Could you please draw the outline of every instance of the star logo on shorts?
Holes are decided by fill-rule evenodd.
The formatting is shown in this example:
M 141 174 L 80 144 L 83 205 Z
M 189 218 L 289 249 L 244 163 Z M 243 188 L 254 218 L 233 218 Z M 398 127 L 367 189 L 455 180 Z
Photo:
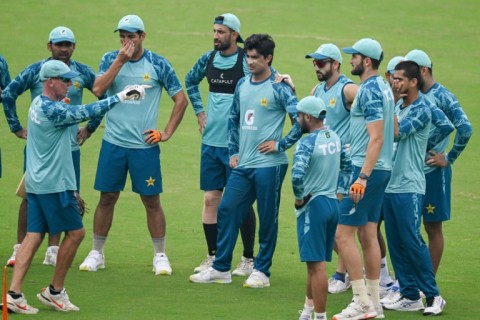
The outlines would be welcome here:
M 430 214 L 434 214 L 434 211 L 435 207 L 430 204 L 427 205 L 429 206 L 426 206 L 427 213 Z
M 148 178 L 150 179 L 145 180 L 147 183 L 147 187 L 152 186 L 154 186 L 155 181 L 156 180 L 151 177 Z

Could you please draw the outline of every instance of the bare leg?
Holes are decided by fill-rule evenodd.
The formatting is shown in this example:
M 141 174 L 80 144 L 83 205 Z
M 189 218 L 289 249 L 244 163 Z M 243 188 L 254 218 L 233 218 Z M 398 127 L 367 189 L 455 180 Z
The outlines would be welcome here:
M 314 304 L 314 309 L 316 313 L 324 313 L 326 310 L 326 306 L 328 290 L 328 282 L 325 262 L 307 262 L 308 275 L 307 278 L 307 297 L 312 297 Z
M 166 233 L 166 222 L 164 212 L 161 206 L 160 199 L 159 195 L 150 196 L 146 196 L 142 195 L 141 199 L 145 207 L 147 215 L 147 223 L 150 234 L 152 238 L 164 238 Z
M 44 237 L 44 234 L 40 233 L 32 233 L 28 232 L 25 237 L 22 243 L 17 252 L 15 266 L 11 281 L 10 290 L 16 293 L 22 293 L 22 287 L 25 276 L 29 268 L 34 256 Z
M 17 242 L 18 244 L 22 243 L 22 242 L 26 235 L 27 231 L 27 200 L 23 198 L 19 208 L 18 218 L 17 231 Z
M 64 288 L 64 284 L 65 278 L 74 258 L 78 248 L 80 245 L 85 235 L 85 229 L 83 228 L 78 230 L 70 231 L 65 232 L 65 236 L 59 248 L 57 258 L 57 262 L 54 275 L 52 280 L 52 284 L 55 290 L 60 290 Z
M 115 205 L 119 197 L 120 193 L 118 192 L 101 192 L 100 199 L 95 211 L 94 218 L 94 234 L 97 235 L 106 237 L 107 236 L 112 224 Z
M 424 222 L 425 230 L 428 236 L 429 245 L 429 250 L 433 268 L 434 273 L 436 274 L 438 270 L 441 260 L 443 254 L 444 246 L 444 242 L 443 231 L 442 226 L 443 226 L 442 222 Z

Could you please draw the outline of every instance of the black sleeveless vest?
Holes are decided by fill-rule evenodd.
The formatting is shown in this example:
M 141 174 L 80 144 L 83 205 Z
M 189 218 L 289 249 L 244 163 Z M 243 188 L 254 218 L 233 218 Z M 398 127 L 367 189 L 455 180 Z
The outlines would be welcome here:
M 209 92 L 222 93 L 233 94 L 235 90 L 237 84 L 240 79 L 245 76 L 243 68 L 244 50 L 241 48 L 239 48 L 237 61 L 233 67 L 229 69 L 219 69 L 213 66 L 213 61 L 215 56 L 218 51 L 212 51 L 206 69 L 206 77 L 208 81 L 209 87 Z

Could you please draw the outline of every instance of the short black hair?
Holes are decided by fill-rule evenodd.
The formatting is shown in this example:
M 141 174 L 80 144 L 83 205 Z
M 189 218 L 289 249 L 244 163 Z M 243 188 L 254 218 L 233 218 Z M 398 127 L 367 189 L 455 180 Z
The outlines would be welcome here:
M 420 90 L 422 86 L 422 79 L 421 74 L 420 67 L 416 62 L 408 60 L 403 60 L 405 61 L 402 61 L 396 65 L 394 70 L 398 71 L 401 70 L 404 72 L 405 78 L 406 76 L 409 80 L 416 79 L 417 79 L 417 88 Z
M 272 55 L 272 58 L 268 65 L 271 65 L 273 58 L 274 53 L 275 43 L 270 35 L 266 34 L 253 34 L 247 38 L 244 43 L 244 50 L 251 50 L 256 49 L 258 53 L 262 55 L 263 57 L 267 57 L 268 55 Z

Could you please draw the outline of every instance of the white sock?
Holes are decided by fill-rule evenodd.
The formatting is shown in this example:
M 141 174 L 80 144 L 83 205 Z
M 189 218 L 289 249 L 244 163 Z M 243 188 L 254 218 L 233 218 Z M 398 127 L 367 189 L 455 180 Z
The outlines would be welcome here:
M 315 312 L 314 317 L 315 320 L 326 320 L 327 318 L 326 312 L 320 313 Z
M 94 234 L 93 237 L 93 247 L 92 249 L 97 251 L 101 253 L 103 253 L 103 251 L 106 241 L 107 237 L 105 236 L 101 236 Z
M 309 307 L 311 306 L 307 306 L 305 303 L 302 313 L 306 315 L 311 315 L 312 311 L 313 313 L 314 308 L 313 306 Z
M 374 280 L 366 279 L 366 287 L 367 293 L 369 296 L 374 306 L 379 304 L 380 302 L 379 289 L 379 281 L 378 279 Z
M 381 259 L 380 279 L 380 285 L 385 286 L 393 282 L 393 281 L 390 276 L 388 269 L 388 264 L 386 256 Z

